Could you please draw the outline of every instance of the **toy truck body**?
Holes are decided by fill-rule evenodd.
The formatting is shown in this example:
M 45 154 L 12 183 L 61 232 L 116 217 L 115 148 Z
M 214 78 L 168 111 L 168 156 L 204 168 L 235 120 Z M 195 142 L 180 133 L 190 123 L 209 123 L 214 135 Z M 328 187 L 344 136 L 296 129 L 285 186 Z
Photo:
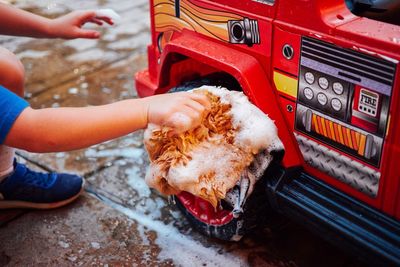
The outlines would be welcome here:
M 275 121 L 279 131 L 279 135 L 285 146 L 285 152 L 278 169 L 270 173 L 264 186 L 269 205 L 280 212 L 301 222 L 327 239 L 360 255 L 373 254 L 376 261 L 382 263 L 400 264 L 400 174 L 398 165 L 400 160 L 400 68 L 400 26 L 353 15 L 343 0 L 308 1 L 288 0 L 249 0 L 241 1 L 219 0 L 150 0 L 152 41 L 148 48 L 148 69 L 136 74 L 136 86 L 140 97 L 166 92 L 183 82 L 218 73 L 222 73 L 234 79 L 249 99 Z

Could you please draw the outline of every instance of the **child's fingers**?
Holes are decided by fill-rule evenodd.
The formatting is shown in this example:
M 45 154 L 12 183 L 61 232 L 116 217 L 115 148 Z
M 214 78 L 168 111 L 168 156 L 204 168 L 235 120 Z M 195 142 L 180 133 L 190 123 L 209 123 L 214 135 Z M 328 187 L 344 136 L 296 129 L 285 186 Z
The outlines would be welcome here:
M 98 20 L 100 20 L 105 22 L 110 25 L 113 25 L 114 23 L 114 22 L 110 17 L 102 16 L 96 16 L 95 18 Z
M 105 8 L 107 9 L 102 9 L 96 10 L 96 15 L 99 19 L 100 18 L 111 25 L 115 23 L 113 22 L 119 22 L 121 18 L 114 10 Z
M 193 122 L 192 118 L 183 112 L 177 112 L 173 114 L 172 114 L 169 119 L 164 126 L 170 127 L 174 133 L 180 133 L 189 130 L 191 127 L 192 129 Z
M 197 109 L 198 107 L 189 106 L 185 105 L 179 109 L 179 112 L 190 118 L 190 124 L 188 124 L 186 129 L 184 130 L 188 130 L 192 128 L 196 127 L 201 124 L 204 109 L 201 108 L 202 111 L 201 111 Z
M 211 104 L 207 96 L 203 94 L 195 93 L 190 93 L 190 98 L 198 102 L 203 105 L 206 109 L 210 109 L 211 108 Z
M 179 112 L 177 113 L 181 113 L 190 118 L 192 122 L 196 121 L 200 116 L 199 115 L 200 113 L 195 110 L 195 109 L 191 107 L 186 105 L 183 105 L 179 107 Z
M 100 33 L 94 30 L 83 29 L 79 28 L 76 32 L 77 38 L 81 38 L 96 39 L 100 37 Z
M 89 22 L 93 22 L 99 25 L 102 25 L 104 21 L 105 22 L 110 25 L 114 25 L 114 21 L 109 17 L 105 16 L 98 16 L 95 11 L 84 11 L 84 12 L 80 14 L 80 20 L 82 25 L 85 23 Z
M 188 101 L 186 104 L 186 106 L 188 106 L 199 113 L 200 114 L 202 114 L 205 110 L 206 109 L 205 106 L 196 101 Z
M 103 22 L 100 20 L 96 18 L 91 18 L 88 22 L 94 23 L 100 26 L 103 25 Z
M 95 19 L 96 15 L 95 11 L 76 11 L 74 12 L 79 12 L 78 14 L 78 18 L 80 22 L 81 25 L 85 24 L 87 22 L 91 22 L 94 17 Z M 73 12 L 72 14 L 74 14 Z

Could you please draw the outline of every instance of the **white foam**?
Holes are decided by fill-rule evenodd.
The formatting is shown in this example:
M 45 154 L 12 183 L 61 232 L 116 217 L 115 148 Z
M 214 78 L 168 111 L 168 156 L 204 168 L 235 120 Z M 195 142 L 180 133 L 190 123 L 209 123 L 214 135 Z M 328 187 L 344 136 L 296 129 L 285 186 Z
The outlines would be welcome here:
M 161 218 L 161 207 L 159 207 L 159 203 L 156 201 L 150 198 L 145 198 L 147 199 L 142 199 L 135 207 L 134 209 L 139 213 L 144 214 L 150 218 L 154 220 L 157 220 Z
M 235 144 L 243 148 L 251 148 L 252 152 L 256 153 L 262 149 L 266 149 L 278 138 L 277 133 L 277 129 L 273 121 L 257 107 L 250 102 L 247 97 L 242 92 L 230 91 L 223 87 L 207 86 L 203 86 L 198 89 L 204 89 L 220 97 L 222 103 L 230 103 L 232 106 L 230 113 L 232 115 L 233 125 L 237 130 L 235 140 Z
M 240 173 L 236 169 L 237 167 L 246 168 L 247 162 L 242 162 L 246 154 L 250 160 L 251 154 L 255 155 L 265 150 L 270 153 L 269 148 L 274 147 L 284 148 L 277 135 L 277 129 L 273 121 L 257 107 L 251 103 L 248 99 L 242 92 L 230 91 L 225 88 L 210 86 L 203 86 L 193 90 L 206 90 L 220 98 L 220 102 L 226 104 L 230 104 L 231 108 L 229 114 L 232 118 L 232 124 L 235 132 L 233 145 L 229 144 L 225 141 L 223 136 L 218 135 L 212 136 L 213 140 L 208 139 L 195 146 L 188 152 L 191 159 L 186 164 L 178 164 L 169 168 L 168 173 L 161 173 L 161 168 L 155 163 L 151 163 L 150 168 L 146 175 L 146 182 L 151 187 L 163 190 L 159 183 L 162 177 L 166 178 L 171 188 L 188 192 L 197 195 L 205 189 L 210 195 L 217 190 L 220 192 L 225 192 L 234 187 L 239 178 Z M 150 124 L 144 135 L 144 140 L 150 140 L 154 130 L 161 128 Z M 213 174 L 212 182 L 198 179 L 207 174 Z M 259 177 L 251 178 L 250 189 Z M 178 117 L 177 120 L 182 119 Z
M 100 9 L 95 11 L 97 17 L 105 17 L 109 18 L 115 23 L 119 23 L 121 19 L 121 16 L 118 14 L 112 9 L 108 8 L 109 9 Z
M 89 149 L 85 151 L 85 156 L 88 157 L 94 158 L 105 157 L 120 157 L 136 159 L 134 160 L 139 164 L 143 163 L 143 159 L 142 158 L 143 152 L 144 152 L 142 148 L 125 148 L 115 149 L 103 150 L 99 150 L 92 148 Z
M 71 87 L 73 88 L 69 88 L 68 91 L 69 94 L 75 95 L 79 93 L 79 89 L 75 87 Z
M 175 128 L 179 130 L 179 132 L 184 132 L 190 129 L 191 125 L 192 122 L 190 118 L 184 114 L 179 112 L 177 112 L 172 115 L 169 120 L 170 120 L 170 122 L 174 124 Z
M 95 249 L 100 249 L 101 247 L 99 243 L 97 242 L 91 242 L 91 247 Z
M 205 85 L 195 89 L 193 90 L 200 90 L 198 89 L 206 90 L 210 92 L 215 95 L 220 97 L 220 100 L 222 104 L 228 104 L 230 103 L 228 98 L 227 97 L 227 92 L 226 94 L 227 89 L 226 88 L 211 86 Z M 233 92 L 232 90 L 231 92 Z
M 98 40 L 92 39 L 86 39 L 81 38 L 77 39 L 72 39 L 64 42 L 64 45 L 74 48 L 75 50 L 80 52 L 85 50 L 94 48 L 97 46 L 98 42 Z
M 145 179 L 146 182 L 149 187 L 156 188 L 157 186 L 156 182 L 157 182 L 158 179 L 155 178 L 160 175 L 161 171 L 159 165 L 152 163 L 151 162 L 150 166 L 146 172 Z
M 148 125 L 145 131 L 144 132 L 144 137 L 143 135 L 144 140 L 149 140 L 151 137 L 153 133 L 153 131 L 159 129 L 159 126 L 156 125 L 152 123 L 148 123 Z
M 144 179 L 140 174 L 141 174 L 141 172 L 138 166 L 133 166 L 133 167 L 126 170 L 125 172 L 128 176 L 128 182 L 127 180 L 128 185 L 134 189 L 138 194 L 139 197 L 142 198 L 146 197 L 150 197 L 151 193 L 151 192 Z
M 137 228 L 137 229 L 142 240 L 141 244 L 142 243 L 144 245 L 150 245 L 149 239 L 148 238 L 146 234 L 146 229 L 145 229 L 146 227 L 140 224 L 139 224 Z
M 172 259 L 177 266 L 204 266 L 205 263 L 208 266 L 219 266 L 223 267 L 230 266 L 249 266 L 246 262 L 247 255 L 221 254 L 218 245 L 207 247 L 200 242 L 193 239 L 189 236 L 181 233 L 171 224 L 167 225 L 160 221 L 156 221 L 148 216 L 142 214 L 109 201 L 108 204 L 114 208 L 140 224 L 157 233 L 156 243 L 161 249 L 160 253 L 157 257 L 162 260 Z
M 227 147 L 223 145 L 213 145 L 212 150 L 204 143 L 194 148 L 190 154 L 192 158 L 186 165 L 180 165 L 174 166 L 169 169 L 168 178 L 169 176 L 168 183 L 172 186 L 188 192 L 195 193 L 197 189 L 193 186 L 199 184 L 199 178 L 201 175 L 209 173 L 211 171 L 215 172 L 215 180 L 230 182 L 226 178 L 227 174 L 231 173 L 233 167 L 228 163 L 236 160 L 237 155 Z M 207 184 L 202 183 L 202 187 Z
M 121 56 L 119 54 L 113 51 L 106 51 L 102 49 L 98 48 L 94 48 L 92 49 L 86 50 L 75 53 L 68 56 L 65 58 L 69 61 L 73 61 L 82 62 L 99 60 L 104 61 L 112 61 L 117 59 Z
M 17 54 L 18 58 L 30 58 L 34 59 L 41 58 L 48 56 L 50 54 L 49 51 L 42 51 L 30 50 L 26 50 L 22 52 Z

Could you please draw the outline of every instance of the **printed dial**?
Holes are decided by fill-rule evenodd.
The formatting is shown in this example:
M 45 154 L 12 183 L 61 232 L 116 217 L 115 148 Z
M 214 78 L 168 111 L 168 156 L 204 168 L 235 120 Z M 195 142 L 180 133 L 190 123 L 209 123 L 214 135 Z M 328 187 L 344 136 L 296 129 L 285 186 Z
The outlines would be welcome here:
M 306 87 L 304 90 L 304 92 L 303 92 L 305 97 L 309 100 L 312 100 L 314 96 L 314 92 L 310 88 Z
M 336 98 L 334 98 L 333 100 L 332 98 L 331 104 L 332 108 L 336 111 L 340 111 L 342 107 L 342 104 L 340 100 Z
M 326 95 L 322 93 L 320 93 L 317 95 L 317 99 L 320 105 L 321 104 L 323 106 L 325 106 L 327 104 L 328 100 Z
M 313 84 L 315 80 L 315 79 L 314 75 L 310 72 L 306 72 L 305 75 L 305 79 L 308 84 Z
M 324 77 L 320 77 L 318 81 L 319 86 L 323 89 L 327 89 L 329 85 L 329 83 L 328 79 Z
M 333 82 L 333 91 L 338 95 L 344 94 L 343 93 L 344 89 L 343 85 L 339 82 L 335 82 L 334 84 Z

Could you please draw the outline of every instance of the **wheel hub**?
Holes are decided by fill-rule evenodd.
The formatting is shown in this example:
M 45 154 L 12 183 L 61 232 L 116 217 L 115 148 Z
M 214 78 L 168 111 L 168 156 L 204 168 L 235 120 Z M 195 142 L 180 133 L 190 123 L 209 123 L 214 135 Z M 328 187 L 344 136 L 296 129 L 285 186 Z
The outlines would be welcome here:
M 214 208 L 209 202 L 193 195 L 187 192 L 182 192 L 176 196 L 182 204 L 187 210 L 189 212 L 194 216 L 200 221 L 210 225 L 223 225 L 228 223 L 234 218 L 231 210 L 227 210 L 220 207 Z

